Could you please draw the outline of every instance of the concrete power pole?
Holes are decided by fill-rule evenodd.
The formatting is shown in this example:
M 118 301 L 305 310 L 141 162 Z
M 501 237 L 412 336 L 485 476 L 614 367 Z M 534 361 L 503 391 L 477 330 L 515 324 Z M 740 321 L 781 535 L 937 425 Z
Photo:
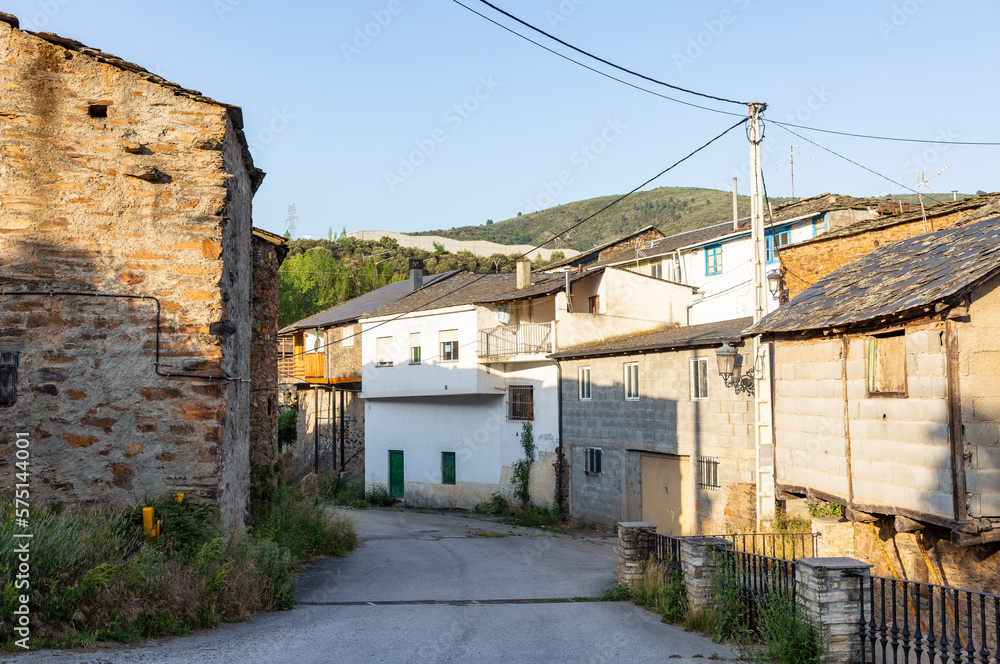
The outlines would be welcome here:
M 774 454 L 771 397 L 770 344 L 762 344 L 760 334 L 753 339 L 753 359 L 755 374 L 754 407 L 755 421 L 755 453 L 756 517 L 759 531 L 774 518 L 775 509 Z M 748 134 L 752 169 L 751 190 L 751 235 L 753 248 L 752 279 L 754 295 L 753 322 L 757 323 L 766 315 L 768 291 L 766 279 L 765 206 L 763 188 L 761 145 L 764 136 L 759 115 L 767 108 L 764 103 L 751 103 L 749 107 Z

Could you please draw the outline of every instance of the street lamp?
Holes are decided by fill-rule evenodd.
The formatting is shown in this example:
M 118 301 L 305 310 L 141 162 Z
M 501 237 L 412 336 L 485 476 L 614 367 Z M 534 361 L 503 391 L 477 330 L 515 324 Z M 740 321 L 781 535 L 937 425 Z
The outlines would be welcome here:
M 737 369 L 736 362 L 739 352 L 726 341 L 716 352 L 719 374 L 727 388 L 734 388 L 736 394 L 746 393 L 752 395 L 754 394 L 756 375 L 756 371 L 752 368 L 743 374 L 736 373 Z
M 772 270 L 766 274 L 766 278 L 769 291 L 774 299 L 778 300 L 780 298 L 782 287 L 782 274 L 777 270 Z

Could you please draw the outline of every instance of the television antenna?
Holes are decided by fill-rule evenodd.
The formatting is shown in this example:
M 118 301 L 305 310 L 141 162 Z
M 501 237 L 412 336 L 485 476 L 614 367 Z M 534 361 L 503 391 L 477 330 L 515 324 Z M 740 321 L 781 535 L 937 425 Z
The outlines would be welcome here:
M 776 165 L 776 169 L 785 166 L 789 166 L 791 175 L 791 197 L 793 202 L 795 201 L 794 182 L 794 177 L 795 149 L 811 145 L 819 145 L 822 143 L 816 142 L 809 142 L 801 144 L 795 144 L 790 146 L 790 161 L 785 163 Z M 808 159 L 800 159 L 800 162 L 805 161 L 811 161 L 816 158 L 810 158 Z
M 924 229 L 926 233 L 928 230 L 928 225 L 925 208 L 923 200 L 923 193 L 921 189 L 931 192 L 932 190 L 926 183 L 952 166 L 954 163 L 950 163 L 938 171 L 925 178 L 923 172 L 918 171 L 917 178 L 917 183 L 918 195 L 921 207 Z

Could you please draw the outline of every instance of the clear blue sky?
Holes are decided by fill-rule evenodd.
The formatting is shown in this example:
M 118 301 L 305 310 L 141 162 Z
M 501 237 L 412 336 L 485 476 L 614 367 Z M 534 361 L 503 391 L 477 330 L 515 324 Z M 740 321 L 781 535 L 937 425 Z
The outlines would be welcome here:
M 683 106 L 610 81 L 531 45 L 447 0 L 368 0 L 268 3 L 261 0 L 100 0 L 17 0 L 4 3 L 26 28 L 54 32 L 115 54 L 216 99 L 242 106 L 255 160 L 269 174 L 254 201 L 256 225 L 284 233 L 287 205 L 298 205 L 298 234 L 325 237 L 329 228 L 415 231 L 501 220 L 538 207 L 628 191 L 728 126 L 736 119 Z M 721 97 L 768 102 L 767 115 L 779 120 L 798 114 L 803 124 L 856 132 L 938 139 L 997 141 L 998 3 L 982 0 L 957 3 L 929 0 L 809 2 L 600 0 L 494 0 L 496 4 L 574 44 L 654 77 Z M 997 190 L 998 148 L 885 143 L 802 132 L 806 136 L 908 186 L 915 186 L 917 169 L 932 173 L 954 161 L 954 165 L 930 183 L 941 199 L 951 191 Z M 829 192 L 859 195 L 904 194 L 904 190 L 812 146 L 801 148 L 794 181 L 797 196 Z M 742 127 L 650 186 L 699 186 L 726 189 L 747 160 L 748 146 Z M 801 141 L 771 124 L 764 173 L 771 196 L 789 196 L 788 146 Z M 739 113 L 746 109 L 678 94 L 680 98 Z M 493 17 L 495 13 L 475 0 L 462 0 Z M 749 180 L 740 173 L 741 193 L 749 193 Z

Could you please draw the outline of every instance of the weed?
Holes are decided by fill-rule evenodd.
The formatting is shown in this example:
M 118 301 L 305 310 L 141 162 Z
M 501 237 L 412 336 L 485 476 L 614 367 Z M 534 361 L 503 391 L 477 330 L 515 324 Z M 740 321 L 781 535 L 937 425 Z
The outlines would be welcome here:
M 297 410 L 293 408 L 278 416 L 278 441 L 279 449 L 284 449 L 284 447 L 295 442 L 297 438 Z
M 705 634 L 715 634 L 717 621 L 715 612 L 711 608 L 694 613 L 690 613 L 684 618 L 683 625 L 685 630 Z
M 821 502 L 817 503 L 807 503 L 806 507 L 811 517 L 839 517 L 843 516 L 842 508 L 840 504 L 833 502 Z
M 511 515 L 511 508 L 509 503 L 503 495 L 499 492 L 494 492 L 488 501 L 480 503 L 475 506 L 474 511 L 486 514 L 492 516 L 496 516 L 505 517 Z
M 631 592 L 627 584 L 617 583 L 616 584 L 605 590 L 602 596 L 602 601 L 626 601 L 631 599 Z
M 520 439 L 525 457 L 516 461 L 512 465 L 513 474 L 512 481 L 515 496 L 520 503 L 522 508 L 527 508 L 530 501 L 530 471 L 535 455 L 535 449 L 532 426 L 530 422 L 523 422 Z
M 773 592 L 756 597 L 758 616 L 758 631 L 763 644 L 759 649 L 759 654 L 766 661 L 776 664 L 819 664 L 823 650 L 822 641 L 815 625 L 808 619 L 803 610 L 793 598 L 777 592 Z
M 503 538 L 508 537 L 513 535 L 513 533 L 508 533 L 492 531 L 474 530 L 470 531 L 470 535 L 487 538 Z
M 564 515 L 561 509 L 550 510 L 547 508 L 533 505 L 528 508 L 516 510 L 507 522 L 512 525 L 525 527 L 544 528 L 556 532 L 565 532 L 561 529 L 551 527 L 563 521 Z
M 715 600 L 712 632 L 717 641 L 734 641 L 738 643 L 748 643 L 751 635 L 748 626 L 747 608 L 744 602 L 739 580 L 727 553 L 718 551 L 713 554 L 715 561 L 712 578 Z
M 394 505 L 398 502 L 396 498 L 392 496 L 387 486 L 383 484 L 373 484 L 368 490 L 365 497 L 368 503 L 375 506 L 384 507 L 390 507 Z

